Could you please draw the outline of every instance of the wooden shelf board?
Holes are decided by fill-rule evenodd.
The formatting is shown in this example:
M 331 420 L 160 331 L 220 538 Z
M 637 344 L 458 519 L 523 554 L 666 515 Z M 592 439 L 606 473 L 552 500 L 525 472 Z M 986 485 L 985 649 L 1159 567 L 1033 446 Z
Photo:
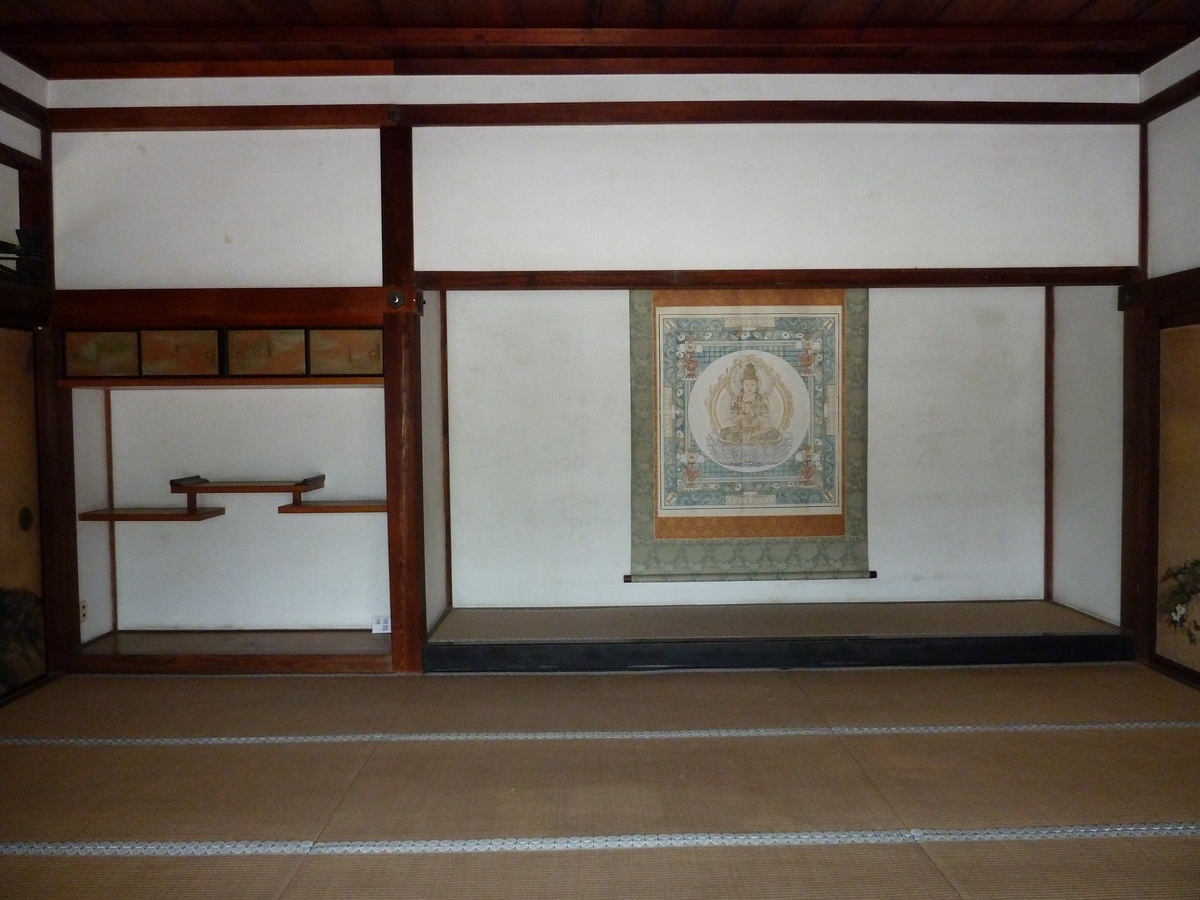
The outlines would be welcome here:
M 226 511 L 224 507 L 201 507 L 192 512 L 180 507 L 138 508 L 107 508 L 90 511 L 79 514 L 79 520 L 86 521 L 200 521 L 224 515 Z
M 171 480 L 171 491 L 176 494 L 227 493 L 274 493 L 297 494 L 319 489 L 324 486 L 324 475 L 318 475 L 296 481 L 212 481 L 194 476 Z
M 299 504 L 293 503 L 283 505 L 279 507 L 278 512 L 284 514 L 360 513 L 387 513 L 387 500 L 324 500 L 322 501 L 305 501 Z

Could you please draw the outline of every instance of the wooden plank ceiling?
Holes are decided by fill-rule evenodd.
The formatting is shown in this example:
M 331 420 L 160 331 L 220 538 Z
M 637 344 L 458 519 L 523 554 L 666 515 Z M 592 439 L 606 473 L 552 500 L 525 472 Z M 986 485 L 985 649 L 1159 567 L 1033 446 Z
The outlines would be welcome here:
M 1200 34 L 1200 0 L 3 0 L 0 4 L 0 50 L 48 76 L 62 78 L 173 75 L 353 73 L 818 72 L 1139 72 Z

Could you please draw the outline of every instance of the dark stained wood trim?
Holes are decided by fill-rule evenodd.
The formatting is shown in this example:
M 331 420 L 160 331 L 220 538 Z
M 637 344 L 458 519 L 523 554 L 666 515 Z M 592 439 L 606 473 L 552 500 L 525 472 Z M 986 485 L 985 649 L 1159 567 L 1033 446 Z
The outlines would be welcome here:
M 114 484 L 114 468 L 111 389 L 104 389 L 103 397 L 105 444 L 106 500 L 107 508 L 116 508 Z M 111 605 L 110 632 L 119 630 L 119 613 L 117 554 L 116 541 L 116 520 L 109 518 L 106 523 L 108 539 L 110 588 L 109 597 Z
M 402 125 L 423 126 L 681 124 L 768 123 L 1071 124 L 1133 124 L 1140 121 L 1139 105 L 1131 103 L 1067 103 L 940 101 L 689 101 L 442 104 L 394 106 L 391 117 Z
M 1148 133 L 1149 127 L 1144 121 L 1139 127 L 1139 197 L 1138 220 L 1138 266 L 1141 280 L 1147 277 L 1149 269 L 1149 141 Z
M 328 288 L 263 288 L 58 291 L 54 297 L 54 323 L 61 329 L 92 330 L 111 330 L 145 328 L 341 326 L 380 326 L 387 304 L 388 289 L 383 287 L 332 287 Z
M 411 127 L 398 127 L 380 131 L 382 216 L 383 281 L 387 284 L 411 288 L 415 254 L 415 229 L 413 215 L 413 135 Z
M 57 387 L 56 381 L 60 366 L 58 332 L 47 327 L 35 330 L 35 365 L 43 581 L 47 666 L 53 672 L 67 671 L 70 658 L 77 652 L 80 642 L 80 620 L 76 521 L 72 398 L 71 391 Z
M 442 427 L 441 432 L 442 456 L 444 525 L 446 610 L 443 617 L 453 608 L 452 549 L 451 493 L 450 470 L 448 368 L 448 323 L 447 292 L 439 291 L 440 311 L 440 366 Z
M 67 671 L 83 673 L 194 674 L 353 674 L 386 673 L 391 671 L 391 659 L 386 655 L 358 654 L 308 654 L 248 655 L 216 654 L 108 655 L 75 653 L 68 662 Z
M 1047 286 L 1045 290 L 1044 311 L 1044 486 L 1044 567 L 1043 600 L 1054 601 L 1054 529 L 1055 521 L 1054 508 L 1055 440 L 1055 362 L 1056 338 L 1055 295 L 1054 286 Z
M 1148 662 L 1154 648 L 1156 595 L 1159 396 L 1159 351 L 1158 320 L 1141 308 L 1131 308 L 1124 313 L 1123 459 L 1121 625 L 1134 635 L 1137 659 Z
M 48 325 L 50 321 L 49 293 L 45 288 L 5 283 L 0 283 L 0 327 L 28 329 L 41 325 Z
M 1154 652 L 1148 662 L 1151 667 L 1177 680 L 1196 688 L 1200 688 L 1200 672 L 1190 668 L 1158 654 Z
M 393 666 L 397 671 L 422 672 L 426 628 L 423 524 L 423 487 L 421 458 L 420 395 L 420 319 L 409 310 L 394 310 L 384 316 L 385 384 L 384 388 L 389 574 L 391 601 Z
M 1141 107 L 1144 121 L 1150 122 L 1190 102 L 1200 96 L 1200 70 L 1179 81 L 1142 102 Z
M 383 378 L 379 376 L 317 376 L 197 377 L 160 378 L 137 376 L 115 378 L 60 378 L 57 383 L 61 387 L 88 389 L 141 389 L 174 388 L 287 387 L 382 386 Z
M 679 287 L 715 288 L 951 287 L 1077 285 L 1124 285 L 1138 278 L 1136 266 L 1089 267 L 853 269 L 719 270 L 488 271 L 417 271 L 414 276 L 417 288 L 424 290 L 543 290 L 656 288 Z
M 20 170 L 41 168 L 42 164 L 41 160 L 6 144 L 0 143 L 0 165 Z
M 1107 24 L 1075 23 L 1058 25 L 1015 25 L 908 27 L 716 29 L 712 28 L 543 28 L 291 26 L 247 25 L 234 26 L 118 25 L 31 25 L 6 27 L 0 47 L 9 48 L 139 43 L 159 45 L 182 44 L 252 44 L 374 46 L 459 50 L 467 46 L 479 51 L 545 48 L 618 50 L 647 49 L 734 51 L 769 49 L 779 51 L 817 47 L 854 48 L 877 47 L 1070 44 L 1152 44 L 1172 48 L 1186 43 L 1192 35 L 1186 25 L 1129 23 Z
M 382 212 L 383 280 L 400 288 L 395 294 L 404 305 L 388 309 L 383 318 L 384 393 L 389 571 L 391 599 L 393 668 L 401 671 L 420 672 L 423 668 L 423 650 L 426 634 L 421 398 L 420 322 L 418 297 L 413 285 L 414 252 L 412 129 L 405 127 L 380 131 Z
M 390 59 L 239 60 L 132 62 L 59 61 L 51 64 L 51 79 L 56 80 L 110 80 L 117 79 L 267 77 L 327 77 L 357 75 L 395 75 L 395 62 Z
M 6 85 L 0 84 L 0 112 L 4 112 L 39 128 L 43 128 L 46 123 L 47 109 L 38 103 Z
M 389 127 L 388 106 L 383 104 L 369 105 L 336 105 L 242 106 L 59 108 L 48 110 L 48 126 L 53 132 L 132 131 L 319 129 L 368 129 Z
M 1143 308 L 1151 315 L 1167 315 L 1176 312 L 1185 312 L 1192 308 L 1200 294 L 1200 267 L 1127 284 L 1120 288 L 1118 309 L 1127 311 L 1137 308 Z
M 1145 67 L 1142 55 L 1045 57 L 956 55 L 940 56 L 899 56 L 885 52 L 875 56 L 646 56 L 592 55 L 584 57 L 522 58 L 507 56 L 456 58 L 351 59 L 122 62 L 61 61 L 51 65 L 50 77 L 57 80 L 88 79 L 345 76 L 352 75 L 540 75 L 631 74 L 1137 74 Z

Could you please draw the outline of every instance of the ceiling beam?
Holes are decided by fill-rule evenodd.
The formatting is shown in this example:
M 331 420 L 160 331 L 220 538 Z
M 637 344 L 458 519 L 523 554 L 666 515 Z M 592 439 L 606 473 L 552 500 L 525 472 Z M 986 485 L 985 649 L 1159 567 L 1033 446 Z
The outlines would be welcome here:
M 1066 25 L 763 29 L 517 28 L 417 28 L 310 26 L 21 26 L 7 28 L 0 38 L 0 48 L 67 46 L 133 43 L 157 45 L 180 44 L 280 44 L 297 45 L 398 46 L 428 48 L 471 48 L 477 50 L 553 49 L 634 50 L 657 49 L 726 51 L 827 47 L 889 47 L 971 45 L 1124 44 L 1176 45 L 1186 42 L 1191 34 L 1186 26 L 1150 24 L 1100 25 Z

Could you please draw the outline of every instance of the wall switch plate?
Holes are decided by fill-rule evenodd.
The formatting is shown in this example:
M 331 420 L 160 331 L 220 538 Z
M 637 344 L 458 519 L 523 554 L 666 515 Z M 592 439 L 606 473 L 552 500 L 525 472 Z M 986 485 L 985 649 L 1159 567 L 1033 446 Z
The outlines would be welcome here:
M 382 634 L 391 633 L 391 620 L 389 616 L 382 616 L 373 618 L 372 631 L 373 634 Z

